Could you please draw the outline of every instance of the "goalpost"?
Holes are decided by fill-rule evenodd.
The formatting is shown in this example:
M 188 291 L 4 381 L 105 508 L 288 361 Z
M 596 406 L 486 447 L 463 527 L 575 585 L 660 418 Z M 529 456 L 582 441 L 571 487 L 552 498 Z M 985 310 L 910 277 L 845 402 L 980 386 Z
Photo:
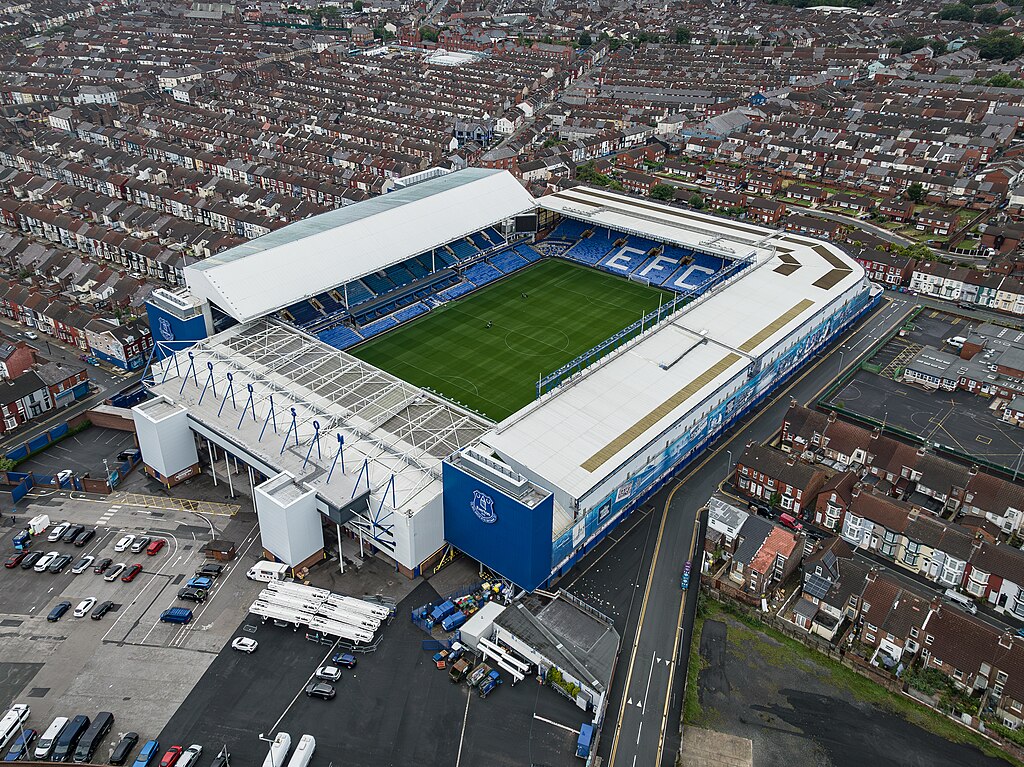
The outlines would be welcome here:
M 651 280 L 637 275 L 632 274 L 628 274 L 627 277 L 629 281 L 634 281 L 649 287 L 652 285 Z

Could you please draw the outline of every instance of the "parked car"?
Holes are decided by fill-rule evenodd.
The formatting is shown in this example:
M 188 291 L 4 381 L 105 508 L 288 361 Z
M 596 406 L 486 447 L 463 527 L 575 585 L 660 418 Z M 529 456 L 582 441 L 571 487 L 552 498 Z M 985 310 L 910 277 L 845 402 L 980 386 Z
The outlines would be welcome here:
M 211 763 L 209 767 L 228 767 L 230 756 L 225 745 Z
M 102 619 L 106 613 L 113 609 L 113 602 L 108 600 L 103 602 L 102 602 L 94 608 L 90 619 L 97 620 Z
M 38 733 L 35 729 L 27 728 L 23 728 L 11 746 L 3 761 L 10 762 L 21 760 L 26 758 L 32 745 L 38 737 Z
M 189 580 L 186 585 L 190 587 L 199 588 L 206 590 L 212 589 L 213 584 L 213 580 L 210 578 L 202 576 L 196 576 Z
M 137 536 L 129 548 L 132 553 L 141 553 L 150 543 L 152 539 L 148 536 Z
M 195 570 L 195 575 L 213 578 L 217 578 L 223 571 L 224 566 L 220 564 L 207 564 L 200 567 Z
M 83 547 L 89 543 L 96 535 L 96 529 L 91 529 L 83 530 L 74 540 L 74 545 L 77 547 Z
M 122 451 L 118 454 L 117 459 L 119 461 L 126 461 L 133 460 L 137 459 L 140 455 L 140 451 L 137 449 L 129 449 Z
M 46 619 L 50 622 L 57 622 L 72 606 L 70 601 L 61 601 L 52 608 Z
M 129 534 L 118 540 L 114 547 L 115 552 L 124 552 L 131 546 L 135 539 L 135 535 Z
M 70 522 L 62 522 L 51 530 L 47 537 L 47 542 L 57 542 L 63 535 L 70 526 Z
M 180 599 L 198 602 L 204 601 L 207 597 L 207 590 L 186 586 L 179 589 L 176 596 Z
M 147 555 L 152 556 L 156 555 L 166 544 L 166 539 L 161 538 L 157 538 L 150 543 L 146 548 Z
M 36 563 L 44 556 L 44 553 L 39 551 L 32 551 L 25 554 L 20 565 L 22 569 L 28 570 L 33 568 Z
M 112 582 L 116 580 L 126 568 L 126 564 L 119 563 L 114 565 L 108 570 L 104 576 L 104 580 L 108 582 Z
M 24 334 L 27 339 L 32 340 L 38 340 L 39 336 L 35 332 L 31 331 L 26 331 Z
M 336 690 L 332 685 L 325 682 L 310 682 L 305 689 L 305 694 L 309 697 L 318 697 L 326 700 L 333 699 L 336 694 Z
M 341 652 L 333 654 L 331 660 L 333 664 L 347 668 L 352 669 L 356 667 L 357 661 L 354 655 Z
M 203 751 L 202 746 L 198 744 L 192 744 L 182 752 L 177 762 L 177 767 L 195 767 Z
M 231 643 L 231 647 L 236 650 L 248 653 L 254 652 L 258 647 L 257 641 L 246 637 L 236 637 Z
M 168 749 L 160 760 L 159 767 L 174 767 L 180 757 L 183 750 L 180 745 L 175 745 Z
M 21 551 L 23 552 L 16 552 L 8 557 L 4 564 L 5 568 L 11 569 L 19 565 L 26 556 L 28 552 Z
M 44 572 L 55 559 L 60 556 L 60 552 L 56 551 L 52 551 L 45 554 L 36 562 L 33 568 L 35 572 Z
M 80 602 L 74 610 L 74 617 L 79 618 L 85 617 L 94 607 L 97 601 L 95 597 L 88 597 Z
M 142 747 L 132 767 L 148 767 L 155 758 L 159 750 L 159 742 L 156 740 L 149 740 Z
M 110 558 L 104 558 L 99 560 L 96 564 L 94 568 L 94 574 L 102 574 L 106 572 L 109 567 L 113 564 L 113 560 Z
M 67 528 L 65 532 L 61 537 L 61 542 L 66 543 L 73 543 L 79 534 L 85 530 L 85 526 L 80 524 L 72 524 Z
M 139 740 L 139 735 L 135 732 L 127 732 L 120 739 L 114 749 L 109 760 L 109 764 L 117 766 L 124 765 L 131 752 Z
M 54 559 L 47 568 L 50 573 L 56 574 L 62 572 L 65 567 L 73 561 L 73 557 L 68 554 L 61 554 Z
M 342 675 L 341 671 L 338 667 L 330 666 L 323 666 L 318 669 L 315 675 L 317 679 L 333 682 L 340 680 Z
M 125 583 L 131 583 L 135 578 L 143 569 L 141 564 L 136 563 L 132 565 L 122 577 L 121 580 Z
M 75 574 L 80 574 L 89 568 L 95 560 L 95 557 L 91 555 L 85 555 L 78 561 L 72 569 L 71 572 Z

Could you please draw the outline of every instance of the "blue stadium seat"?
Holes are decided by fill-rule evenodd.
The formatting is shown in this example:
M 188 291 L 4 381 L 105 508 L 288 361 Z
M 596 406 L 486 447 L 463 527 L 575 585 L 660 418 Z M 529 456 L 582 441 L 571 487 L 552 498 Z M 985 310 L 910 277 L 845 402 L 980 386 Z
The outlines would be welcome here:
M 428 307 L 422 302 L 417 302 L 396 312 L 392 316 L 399 322 L 403 322 L 414 318 L 428 311 Z
M 396 286 L 400 287 L 415 281 L 414 275 L 400 263 L 389 267 L 385 271 L 387 276 Z
M 459 240 L 448 245 L 456 255 L 457 259 L 461 261 L 479 255 L 479 251 L 469 242 L 465 240 Z
M 489 250 L 493 245 L 484 237 L 482 233 L 478 232 L 470 235 L 470 238 L 474 244 L 479 250 L 484 251 Z
M 347 284 L 344 289 L 338 289 L 343 296 L 347 290 L 348 301 L 350 306 L 354 306 L 370 300 L 377 296 L 365 286 L 361 280 L 356 280 Z
M 338 326 L 321 332 L 317 334 L 318 338 L 322 341 L 337 349 L 346 349 L 364 340 L 357 332 L 350 328 L 345 326 Z
M 344 305 L 338 301 L 329 293 L 325 292 L 316 296 L 316 298 L 324 308 L 325 314 L 330 315 L 344 309 Z
M 396 287 L 394 283 L 385 276 L 375 273 L 366 276 L 362 278 L 363 282 L 378 296 L 389 292 Z
M 572 241 L 578 240 L 583 233 L 589 228 L 587 224 L 569 219 L 563 219 L 556 227 L 550 235 L 551 238 Z
M 597 264 L 601 268 L 614 274 L 627 275 L 640 267 L 650 259 L 644 250 L 643 252 L 628 243 L 615 247 Z
M 565 253 L 565 257 L 590 265 L 596 265 L 609 252 L 619 236 L 615 235 L 602 227 L 595 227 L 594 234 L 588 238 L 580 241 Z
M 493 281 L 501 277 L 501 272 L 486 262 L 479 262 L 467 268 L 463 274 L 465 278 L 477 286 L 481 286 Z
M 470 292 L 475 289 L 476 286 L 471 283 L 466 282 L 462 282 L 445 290 L 438 294 L 438 297 L 446 301 L 451 300 Z
M 499 246 L 504 244 L 505 240 L 497 230 L 492 227 L 487 227 L 484 231 L 484 233 L 492 243 Z
M 524 243 L 516 244 L 513 249 L 523 258 L 532 263 L 540 260 L 541 256 L 533 247 Z
M 307 301 L 305 300 L 289 306 L 288 305 L 287 310 L 294 319 L 296 325 L 301 326 L 322 318 L 324 316 Z
M 490 257 L 488 260 L 493 266 L 505 274 L 511 273 L 527 265 L 527 261 L 513 250 L 507 250 Z
M 430 270 L 423 265 L 416 257 L 407 261 L 403 264 L 414 277 L 416 279 L 420 279 L 424 278 L 428 275 Z

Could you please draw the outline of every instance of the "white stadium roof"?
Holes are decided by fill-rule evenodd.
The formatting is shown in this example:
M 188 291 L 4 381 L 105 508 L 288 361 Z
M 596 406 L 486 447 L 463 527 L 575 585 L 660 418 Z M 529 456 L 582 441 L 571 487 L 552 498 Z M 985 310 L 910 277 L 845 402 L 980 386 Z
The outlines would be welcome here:
M 753 256 L 754 263 L 725 285 L 693 303 L 634 342 L 497 425 L 481 441 L 529 475 L 533 475 L 581 500 L 624 463 L 762 354 L 864 278 L 863 268 L 839 249 L 823 242 L 758 226 L 721 219 L 608 192 L 579 187 L 538 199 L 538 206 L 576 218 L 710 252 L 733 252 L 740 257 Z
M 508 171 L 473 168 L 459 171 L 298 222 L 185 268 L 185 280 L 193 294 L 209 300 L 241 323 L 256 319 L 299 301 L 436 248 L 506 219 L 534 210 L 534 199 Z

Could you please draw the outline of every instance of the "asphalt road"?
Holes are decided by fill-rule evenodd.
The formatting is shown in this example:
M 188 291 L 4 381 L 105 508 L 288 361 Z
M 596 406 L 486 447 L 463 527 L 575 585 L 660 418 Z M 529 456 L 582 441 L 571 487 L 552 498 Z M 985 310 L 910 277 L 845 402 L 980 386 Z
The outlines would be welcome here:
M 611 767 L 633 767 L 637 765 L 671 765 L 675 763 L 682 684 L 685 675 L 697 590 L 681 591 L 680 578 L 684 562 L 702 545 L 701 529 L 695 524 L 698 513 L 748 441 L 766 439 L 777 429 L 792 397 L 805 402 L 818 394 L 844 367 L 850 365 L 901 322 L 914 304 L 911 296 L 891 294 L 867 320 L 828 351 L 760 411 L 727 434 L 667 492 L 656 496 L 653 513 L 627 525 L 626 530 L 595 554 L 578 574 L 570 575 L 567 588 L 582 596 L 597 589 L 595 572 L 608 571 L 604 578 L 617 581 L 618 586 L 606 585 L 609 601 L 614 603 L 613 615 L 624 615 L 622 648 L 599 752 Z M 605 559 L 621 559 L 619 568 L 606 567 Z

